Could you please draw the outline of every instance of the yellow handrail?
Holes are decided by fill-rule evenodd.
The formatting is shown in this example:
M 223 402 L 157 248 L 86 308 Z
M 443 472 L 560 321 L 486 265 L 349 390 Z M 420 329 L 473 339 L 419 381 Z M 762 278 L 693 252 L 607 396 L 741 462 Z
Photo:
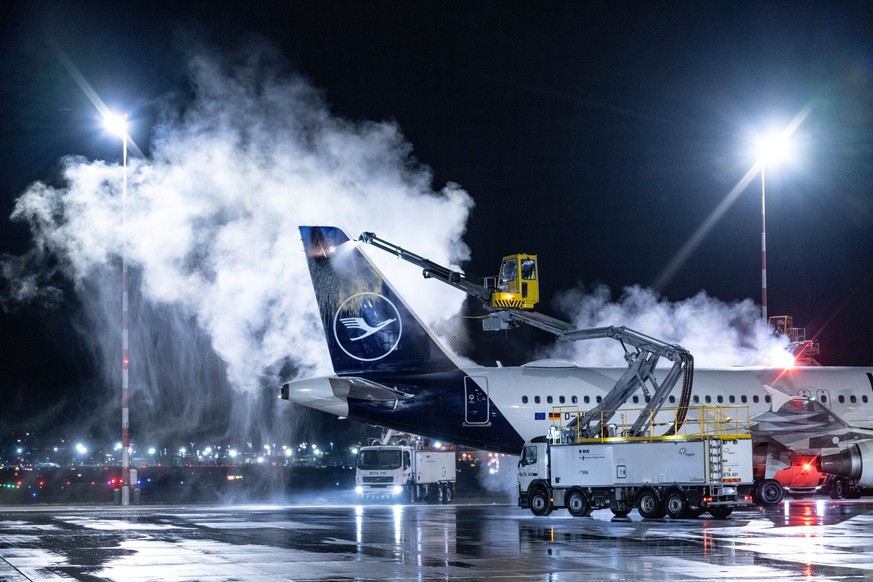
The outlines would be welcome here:
M 644 409 L 603 410 L 586 427 L 574 422 L 585 413 L 575 406 L 554 406 L 548 418 L 553 421 L 548 438 L 552 443 L 567 442 L 663 441 L 711 437 L 727 440 L 750 438 L 750 406 L 719 405 L 715 406 L 691 406 L 685 409 L 685 419 L 678 433 L 667 436 L 657 436 L 656 432 L 662 434 L 678 422 L 680 408 L 662 408 L 656 413 L 650 413 L 644 429 L 639 435 L 631 435 L 630 430 Z M 601 429 L 600 435 L 586 436 L 591 425 L 599 425 Z

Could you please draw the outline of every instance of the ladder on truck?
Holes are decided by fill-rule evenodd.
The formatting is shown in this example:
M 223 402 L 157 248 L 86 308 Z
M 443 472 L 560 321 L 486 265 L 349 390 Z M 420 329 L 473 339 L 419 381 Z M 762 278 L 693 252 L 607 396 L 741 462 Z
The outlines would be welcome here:
M 574 341 L 605 338 L 616 340 L 621 344 L 628 367 L 610 391 L 597 406 L 578 419 L 580 426 L 586 426 L 590 437 L 600 434 L 605 428 L 612 414 L 623 406 L 638 389 L 642 391 L 647 404 L 629 431 L 629 436 L 641 436 L 650 424 L 652 416 L 658 412 L 681 377 L 682 384 L 675 424 L 666 431 L 665 436 L 676 434 L 684 422 L 690 400 L 693 380 L 693 358 L 690 352 L 681 346 L 665 342 L 625 327 L 578 328 L 570 323 L 530 310 L 498 306 L 492 299 L 497 291 L 486 285 L 480 285 L 467 278 L 463 273 L 449 269 L 382 239 L 370 232 L 363 232 L 358 240 L 381 249 L 422 268 L 423 277 L 437 279 L 468 294 L 472 298 L 479 300 L 489 313 L 483 320 L 483 329 L 487 331 L 501 331 L 524 325 L 528 325 L 555 335 L 559 341 Z M 661 356 L 674 364 L 660 383 L 653 372 Z
M 720 437 L 715 436 L 709 438 L 708 449 L 708 472 L 711 489 L 712 496 L 720 496 L 722 492 L 724 472 L 723 441 Z

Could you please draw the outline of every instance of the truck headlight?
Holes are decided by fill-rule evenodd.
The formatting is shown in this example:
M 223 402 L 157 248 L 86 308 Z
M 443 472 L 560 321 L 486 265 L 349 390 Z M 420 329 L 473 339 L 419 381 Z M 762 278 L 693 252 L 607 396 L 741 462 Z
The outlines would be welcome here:
M 358 494 L 363 494 L 363 487 L 361 486 L 356 486 L 355 488 L 355 492 Z
M 392 489 L 392 492 L 394 495 L 398 495 L 403 492 L 403 486 L 399 485 L 395 485 Z

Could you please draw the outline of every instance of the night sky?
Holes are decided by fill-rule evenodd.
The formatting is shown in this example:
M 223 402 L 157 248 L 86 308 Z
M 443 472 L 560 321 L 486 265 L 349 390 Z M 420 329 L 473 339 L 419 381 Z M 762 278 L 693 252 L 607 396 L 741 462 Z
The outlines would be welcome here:
M 504 253 L 539 253 L 544 311 L 561 317 L 556 294 L 603 284 L 618 298 L 626 286 L 653 287 L 675 256 L 755 163 L 754 136 L 772 128 L 782 129 L 803 110 L 810 111 L 794 134 L 795 159 L 766 171 L 769 314 L 792 314 L 821 344 L 823 365 L 873 365 L 873 191 L 873 12 L 865 2 L 303 2 L 3 2 L 0 43 L 0 254 L 21 258 L 35 245 L 27 224 L 9 219 L 17 200 L 33 182 L 58 183 L 61 159 L 69 155 L 119 164 L 119 140 L 103 130 L 94 108 L 60 60 L 65 54 L 109 106 L 129 113 L 131 137 L 149 158 L 154 146 L 153 124 L 169 111 L 183 111 L 195 92 L 185 63 L 195 46 L 238 60 L 254 47 L 268 47 L 281 75 L 299 75 L 320 93 L 332 115 L 357 123 L 394 123 L 412 149 L 408 160 L 430 169 L 434 191 L 457 183 L 474 200 L 462 239 L 471 250 L 466 273 L 492 275 Z M 72 406 L 78 418 L 91 406 L 87 386 L 104 383 L 95 346 L 83 335 L 89 316 L 71 282 L 52 278 L 63 297 L 17 304 L 1 289 L 5 310 L 0 315 L 0 380 L 5 428 L 63 417 Z M 700 292 L 724 302 L 761 301 L 761 179 L 757 174 L 676 272 L 656 289 L 664 301 L 682 301 Z M 517 342 L 494 338 L 469 346 L 467 356 L 490 363 L 503 352 L 510 363 L 546 340 L 527 332 Z M 221 377 L 222 363 L 213 357 L 202 375 L 211 378 L 210 410 L 221 410 L 228 387 Z M 422 244 L 377 233 L 415 252 Z M 194 328 L 190 345 L 209 344 Z M 431 217 L 411 215 L 406 220 L 424 223 Z

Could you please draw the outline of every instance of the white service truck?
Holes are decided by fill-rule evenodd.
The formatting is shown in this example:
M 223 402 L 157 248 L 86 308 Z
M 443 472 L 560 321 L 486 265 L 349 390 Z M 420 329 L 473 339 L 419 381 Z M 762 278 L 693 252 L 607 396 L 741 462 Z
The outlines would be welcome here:
M 750 434 L 721 426 L 712 431 L 656 437 L 639 437 L 567 438 L 566 434 L 557 439 L 542 438 L 524 445 L 518 465 L 518 505 L 530 509 L 535 516 L 547 515 L 555 509 L 566 508 L 573 516 L 585 516 L 595 509 L 609 508 L 617 516 L 625 516 L 635 507 L 644 518 L 660 518 L 668 515 L 673 518 L 697 517 L 706 512 L 719 519 L 727 518 L 736 507 L 752 506 L 753 476 L 752 442 Z M 707 411 L 698 411 L 702 417 Z
M 356 466 L 356 492 L 365 499 L 385 498 L 402 500 L 408 502 L 449 503 L 454 498 L 456 479 L 456 454 L 454 450 L 442 450 L 427 448 L 421 448 L 415 444 L 397 444 L 395 445 L 377 445 L 361 447 L 357 453 Z

